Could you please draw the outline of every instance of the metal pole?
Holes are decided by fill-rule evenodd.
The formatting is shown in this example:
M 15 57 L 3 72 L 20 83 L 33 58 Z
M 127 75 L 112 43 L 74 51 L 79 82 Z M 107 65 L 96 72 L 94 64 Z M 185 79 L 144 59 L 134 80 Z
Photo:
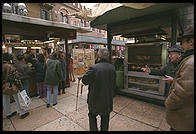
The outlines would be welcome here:
M 79 88 L 80 78 L 78 78 L 78 84 L 77 88 L 76 101 L 76 112 L 77 110 L 78 98 Z

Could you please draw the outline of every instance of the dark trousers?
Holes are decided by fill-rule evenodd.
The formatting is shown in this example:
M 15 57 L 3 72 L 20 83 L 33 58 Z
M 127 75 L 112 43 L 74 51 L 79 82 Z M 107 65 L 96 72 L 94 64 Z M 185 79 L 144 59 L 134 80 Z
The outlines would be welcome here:
M 64 80 L 60 82 L 58 87 L 58 91 L 60 94 L 61 89 L 64 93 L 65 91 L 65 81 Z
M 93 113 L 89 112 L 88 117 L 89 115 L 89 125 L 90 131 L 98 131 L 97 124 L 97 118 L 96 118 L 98 114 Z M 109 127 L 109 121 L 110 113 L 101 115 L 100 114 L 101 118 L 101 131 L 107 131 Z

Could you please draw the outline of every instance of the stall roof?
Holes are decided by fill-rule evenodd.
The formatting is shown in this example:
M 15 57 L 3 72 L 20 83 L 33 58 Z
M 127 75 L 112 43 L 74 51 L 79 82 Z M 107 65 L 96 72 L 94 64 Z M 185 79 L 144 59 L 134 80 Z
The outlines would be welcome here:
M 119 35 L 128 34 L 140 31 L 146 30 L 156 29 L 161 27 L 165 28 L 169 26 L 171 26 L 171 16 L 175 13 L 176 9 L 183 7 L 187 5 L 189 5 L 192 3 L 157 3 L 152 5 L 145 8 L 139 9 L 128 7 L 124 5 L 118 7 L 110 10 L 104 13 L 103 15 L 99 16 L 90 23 L 91 27 L 94 27 L 100 29 L 107 30 L 107 28 L 108 24 L 111 28 L 111 35 Z
M 57 22 L 45 20 L 41 19 L 18 15 L 17 14 L 3 13 L 2 20 L 2 30 L 3 34 L 15 34 L 22 35 L 27 37 L 32 36 L 30 37 L 35 37 L 43 39 L 47 37 L 50 34 L 51 37 L 59 38 L 74 39 L 76 38 L 76 32 L 89 32 L 91 31 L 90 28 L 82 28 L 78 27 L 68 24 Z
M 92 44 L 96 44 L 105 45 L 107 44 L 107 40 L 106 38 L 96 37 L 88 36 L 84 35 L 86 36 L 82 35 L 77 35 L 77 39 L 71 40 L 72 41 L 68 44 L 77 44 L 81 43 Z M 112 40 L 111 44 L 114 45 L 124 46 L 126 43 L 125 41 L 116 40 Z M 60 44 L 64 44 L 64 41 L 61 41 Z

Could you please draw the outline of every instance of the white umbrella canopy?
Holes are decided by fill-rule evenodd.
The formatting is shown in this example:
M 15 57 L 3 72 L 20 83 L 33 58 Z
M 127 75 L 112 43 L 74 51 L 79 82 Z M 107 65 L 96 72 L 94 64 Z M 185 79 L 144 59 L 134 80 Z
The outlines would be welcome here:
M 74 16 L 78 18 L 83 19 L 87 21 L 91 21 L 95 19 L 96 17 L 100 16 L 106 12 L 110 10 L 114 9 L 118 7 L 123 6 L 129 7 L 137 9 L 142 9 L 155 5 L 155 3 L 98 3 L 94 5 L 91 9 L 89 8 L 85 10 L 80 11 L 82 12 L 78 12 L 71 14 L 68 15 L 73 16 Z

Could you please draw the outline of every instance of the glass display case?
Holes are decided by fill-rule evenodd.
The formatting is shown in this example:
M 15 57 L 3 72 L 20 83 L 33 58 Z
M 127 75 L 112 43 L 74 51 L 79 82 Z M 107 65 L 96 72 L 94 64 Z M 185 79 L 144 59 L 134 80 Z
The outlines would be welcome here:
M 167 42 L 152 42 L 154 43 L 126 44 L 125 48 L 126 52 L 126 53 L 124 61 L 124 85 L 125 89 L 121 90 L 129 94 L 136 95 L 138 95 L 142 97 L 146 97 L 151 99 L 152 100 L 154 99 L 164 101 L 165 97 L 165 81 L 162 80 L 164 76 L 160 76 L 150 75 L 142 71 L 141 68 L 145 66 L 146 65 L 151 69 L 159 69 L 167 63 L 167 50 L 169 43 Z

